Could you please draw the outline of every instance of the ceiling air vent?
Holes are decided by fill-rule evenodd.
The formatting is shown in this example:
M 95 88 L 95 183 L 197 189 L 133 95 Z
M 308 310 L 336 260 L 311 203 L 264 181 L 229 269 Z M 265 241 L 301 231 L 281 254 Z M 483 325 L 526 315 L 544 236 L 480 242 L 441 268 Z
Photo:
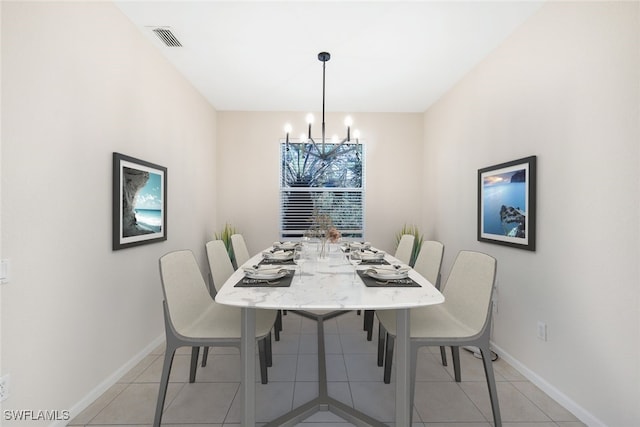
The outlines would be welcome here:
M 152 30 L 162 41 L 166 46 L 171 47 L 180 47 L 182 46 L 179 41 L 171 31 L 171 30 L 165 27 L 159 27 Z

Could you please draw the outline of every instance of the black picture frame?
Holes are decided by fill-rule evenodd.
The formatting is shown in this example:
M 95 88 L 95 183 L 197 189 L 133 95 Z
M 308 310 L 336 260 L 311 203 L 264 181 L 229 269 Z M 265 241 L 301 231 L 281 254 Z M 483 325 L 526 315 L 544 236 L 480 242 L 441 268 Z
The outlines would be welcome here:
M 117 250 L 167 240 L 167 168 L 119 153 L 113 152 L 113 192 L 112 201 L 113 209 L 112 216 L 113 220 L 112 229 L 112 249 Z
M 537 156 L 531 156 L 483 168 L 478 170 L 478 201 L 477 224 L 477 241 L 499 244 L 531 251 L 536 251 L 536 182 Z

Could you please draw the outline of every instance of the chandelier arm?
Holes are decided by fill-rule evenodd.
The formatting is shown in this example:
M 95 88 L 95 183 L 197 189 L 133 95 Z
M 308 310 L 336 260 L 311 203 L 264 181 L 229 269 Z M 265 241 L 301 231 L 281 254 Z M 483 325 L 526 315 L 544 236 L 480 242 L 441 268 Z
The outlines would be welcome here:
M 304 160 L 303 165 L 301 171 L 302 172 L 301 176 L 301 180 L 303 179 L 306 173 L 310 155 L 311 155 L 311 151 L 310 150 L 306 150 L 306 144 L 301 144 L 303 148 L 302 151 L 307 153 L 308 154 L 304 155 Z
M 348 138 L 344 138 L 340 143 L 336 144 L 334 148 L 329 151 L 330 152 L 325 154 L 327 158 L 331 156 L 342 146 L 347 142 L 348 142 Z M 351 144 L 346 144 L 349 145 Z
M 323 150 L 322 151 L 320 149 L 313 138 L 309 138 L 309 141 L 310 139 L 312 145 L 316 150 L 319 154 L 321 154 Z M 324 149 L 324 143 L 323 145 L 323 149 Z

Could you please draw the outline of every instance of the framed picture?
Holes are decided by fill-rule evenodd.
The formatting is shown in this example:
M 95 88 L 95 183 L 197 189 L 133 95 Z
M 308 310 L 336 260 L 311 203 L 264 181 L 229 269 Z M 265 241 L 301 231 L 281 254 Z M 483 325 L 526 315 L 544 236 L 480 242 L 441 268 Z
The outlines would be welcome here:
M 167 240 L 167 168 L 114 152 L 113 157 L 113 244 L 113 251 L 139 245 Z
M 477 237 L 478 241 L 487 242 L 510 246 L 527 250 L 535 251 L 536 215 L 536 155 L 484 168 L 478 170 L 478 210 Z

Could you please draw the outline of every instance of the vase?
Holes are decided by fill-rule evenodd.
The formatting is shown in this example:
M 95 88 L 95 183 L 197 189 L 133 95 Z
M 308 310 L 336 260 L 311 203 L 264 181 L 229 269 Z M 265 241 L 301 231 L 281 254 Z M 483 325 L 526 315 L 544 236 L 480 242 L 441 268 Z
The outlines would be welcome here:
M 322 238 L 320 239 L 318 256 L 319 260 L 324 260 L 328 258 L 328 253 L 327 240 L 326 238 Z

